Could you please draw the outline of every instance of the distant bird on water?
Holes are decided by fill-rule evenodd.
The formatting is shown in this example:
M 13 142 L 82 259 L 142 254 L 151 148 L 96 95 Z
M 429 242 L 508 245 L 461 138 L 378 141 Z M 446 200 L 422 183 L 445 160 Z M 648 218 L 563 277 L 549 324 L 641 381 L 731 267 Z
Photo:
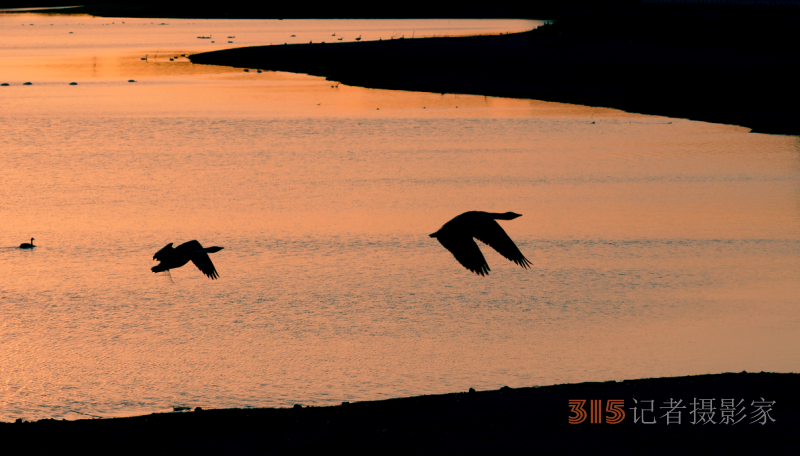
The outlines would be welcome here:
M 35 247 L 37 247 L 33 244 L 34 238 L 31 238 L 30 243 L 23 243 L 18 247 L 21 249 L 31 249 Z
M 490 269 L 485 259 L 473 238 L 478 239 L 491 247 L 508 259 L 525 268 L 530 267 L 531 263 L 523 255 L 514 243 L 502 228 L 495 220 L 512 220 L 522 215 L 511 212 L 501 213 L 494 213 L 478 211 L 469 211 L 457 216 L 443 225 L 437 232 L 429 235 L 435 238 L 467 269 L 479 275 L 483 276 L 489 273 Z
M 161 262 L 150 269 L 155 273 L 166 271 L 180 267 L 191 261 L 207 276 L 212 279 L 218 278 L 219 276 L 207 253 L 219 252 L 224 248 L 216 246 L 205 248 L 196 240 L 192 240 L 182 244 L 175 248 L 172 247 L 173 243 L 170 243 L 154 254 L 153 259 Z

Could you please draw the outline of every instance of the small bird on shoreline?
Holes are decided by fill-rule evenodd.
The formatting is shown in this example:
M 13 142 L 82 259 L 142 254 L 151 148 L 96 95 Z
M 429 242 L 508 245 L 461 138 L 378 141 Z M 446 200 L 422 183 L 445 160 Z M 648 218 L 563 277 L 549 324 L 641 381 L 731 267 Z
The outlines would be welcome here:
M 207 253 L 219 252 L 223 247 L 216 246 L 205 248 L 196 240 L 192 240 L 182 244 L 175 248 L 172 247 L 173 243 L 170 243 L 154 254 L 153 260 L 159 260 L 159 264 L 151 268 L 154 273 L 166 271 L 180 267 L 191 261 L 207 276 L 212 279 L 218 278 L 219 276 Z
M 37 247 L 33 244 L 34 238 L 31 238 L 30 241 L 32 242 L 28 243 L 23 243 L 18 247 L 21 249 L 31 249 L 35 247 Z
M 437 232 L 430 234 L 430 237 L 436 238 L 446 249 L 452 253 L 459 263 L 469 270 L 481 276 L 487 275 L 490 269 L 484 257 L 473 238 L 478 239 L 493 248 L 506 258 L 527 269 L 532 264 L 524 256 L 502 228 L 495 220 L 512 220 L 522 215 L 511 212 L 501 213 L 492 213 L 480 211 L 470 211 L 461 214 L 444 224 Z

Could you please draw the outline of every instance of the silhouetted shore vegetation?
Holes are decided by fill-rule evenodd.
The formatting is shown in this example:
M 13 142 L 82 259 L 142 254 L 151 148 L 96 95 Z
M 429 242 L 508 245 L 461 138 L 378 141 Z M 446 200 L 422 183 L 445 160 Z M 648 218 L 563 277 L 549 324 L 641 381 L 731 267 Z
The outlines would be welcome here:
M 417 18 L 544 18 L 561 17 L 575 13 L 584 14 L 596 14 L 617 7 L 636 4 L 638 0 L 618 0 L 601 2 L 586 0 L 539 0 L 532 2 L 463 2 L 459 3 L 410 0 L 400 3 L 376 2 L 255 2 L 236 0 L 223 2 L 206 0 L 195 1 L 185 0 L 142 1 L 123 0 L 119 1 L 95 0 L 72 2 L 65 0 L 0 0 L 0 8 L 49 7 L 83 5 L 70 11 L 71 14 L 85 14 L 108 17 L 209 18 L 245 19 L 370 19 Z
M 158 2 L 89 2 L 83 7 L 63 11 L 101 16 L 215 18 L 529 18 L 552 19 L 556 22 L 525 33 L 496 36 L 385 40 L 376 42 L 305 44 L 244 48 L 191 55 L 192 62 L 320 75 L 345 84 L 375 88 L 527 98 L 615 108 L 642 113 L 745 126 L 756 132 L 800 135 L 800 119 L 796 76 L 800 60 L 800 2 L 778 0 L 748 1 L 723 0 L 693 1 L 666 0 L 593 2 L 584 0 L 531 2 L 516 6 L 500 3 L 471 6 L 412 1 L 402 4 L 307 4 L 296 3 L 190 2 L 182 0 Z M 4 7 L 35 6 L 24 2 L 5 2 Z M 52 7 L 59 0 L 45 0 Z
M 759 372 L 573 384 L 531 388 L 509 388 L 352 403 L 335 406 L 256 409 L 197 410 L 192 407 L 175 407 L 181 411 L 128 418 L 88 419 L 74 421 L 44 420 L 34 422 L 0 423 L 0 436 L 7 454 L 297 454 L 328 454 L 332 452 L 354 454 L 641 454 L 653 455 L 698 454 L 796 454 L 795 432 L 800 424 L 800 374 L 781 374 Z M 606 408 L 610 400 L 623 400 L 620 410 L 626 415 L 618 424 L 606 423 L 612 415 Z M 585 422 L 569 425 L 569 418 L 579 416 L 569 408 L 569 400 L 584 400 Z M 601 400 L 600 423 L 591 423 L 591 400 Z M 691 411 L 708 410 L 705 414 Z
M 196 54 L 189 58 L 195 63 L 306 73 L 351 85 L 375 88 L 527 98 L 623 109 L 627 111 L 744 126 L 760 133 L 800 134 L 799 94 L 796 74 L 800 60 L 800 8 L 778 10 L 726 10 L 726 14 L 706 14 L 699 10 L 642 9 L 611 15 L 577 15 L 522 33 L 492 36 L 408 39 L 342 43 L 322 43 L 251 47 Z

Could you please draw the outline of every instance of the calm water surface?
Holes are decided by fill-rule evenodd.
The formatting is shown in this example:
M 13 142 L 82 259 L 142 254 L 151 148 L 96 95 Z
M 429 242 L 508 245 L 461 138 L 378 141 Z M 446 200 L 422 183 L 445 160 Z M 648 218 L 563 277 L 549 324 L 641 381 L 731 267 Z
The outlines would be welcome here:
M 314 405 L 456 391 L 732 371 L 798 372 L 800 273 L 800 143 L 797 137 L 750 134 L 743 128 L 538 101 L 373 90 L 344 86 L 310 76 L 192 65 L 179 55 L 215 48 L 282 42 L 344 39 L 521 31 L 539 25 L 531 21 L 190 21 L 25 15 L 0 15 L 0 84 L 0 146 L 0 420 L 135 415 L 183 406 L 211 408 Z M 516 211 L 524 217 L 501 223 L 534 266 L 524 271 L 489 248 L 482 249 L 492 270 L 484 279 L 466 271 L 428 234 L 465 210 Z M 168 243 L 193 240 L 226 248 L 212 257 L 221 278 L 212 282 L 189 264 L 167 276 L 150 273 L 153 253 Z M 39 247 L 29 252 L 15 247 L 32 236 Z

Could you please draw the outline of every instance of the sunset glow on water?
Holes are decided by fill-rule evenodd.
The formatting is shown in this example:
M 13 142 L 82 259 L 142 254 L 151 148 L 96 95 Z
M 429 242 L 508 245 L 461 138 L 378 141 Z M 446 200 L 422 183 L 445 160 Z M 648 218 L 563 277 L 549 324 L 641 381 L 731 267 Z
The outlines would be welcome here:
M 364 39 L 521 31 L 538 26 L 538 21 L 216 21 L 114 18 L 0 14 L 0 84 L 0 136 L 0 420 L 136 415 L 183 406 L 210 408 L 315 405 L 468 390 L 737 371 L 797 372 L 800 285 L 800 141 L 797 137 L 750 134 L 745 128 L 540 101 L 363 89 L 304 75 L 193 65 L 180 54 L 293 39 L 302 42 L 360 36 Z M 470 210 L 521 213 L 521 219 L 499 222 L 534 266 L 526 271 L 481 244 L 492 273 L 483 278 L 466 271 L 430 234 L 455 215 Z M 221 278 L 211 281 L 190 264 L 166 276 L 150 272 L 153 254 L 165 245 L 193 240 L 226 248 L 211 257 Z M 214 47 L 199 35 L 224 36 L 225 45 Z M 16 248 L 33 237 L 34 250 Z

